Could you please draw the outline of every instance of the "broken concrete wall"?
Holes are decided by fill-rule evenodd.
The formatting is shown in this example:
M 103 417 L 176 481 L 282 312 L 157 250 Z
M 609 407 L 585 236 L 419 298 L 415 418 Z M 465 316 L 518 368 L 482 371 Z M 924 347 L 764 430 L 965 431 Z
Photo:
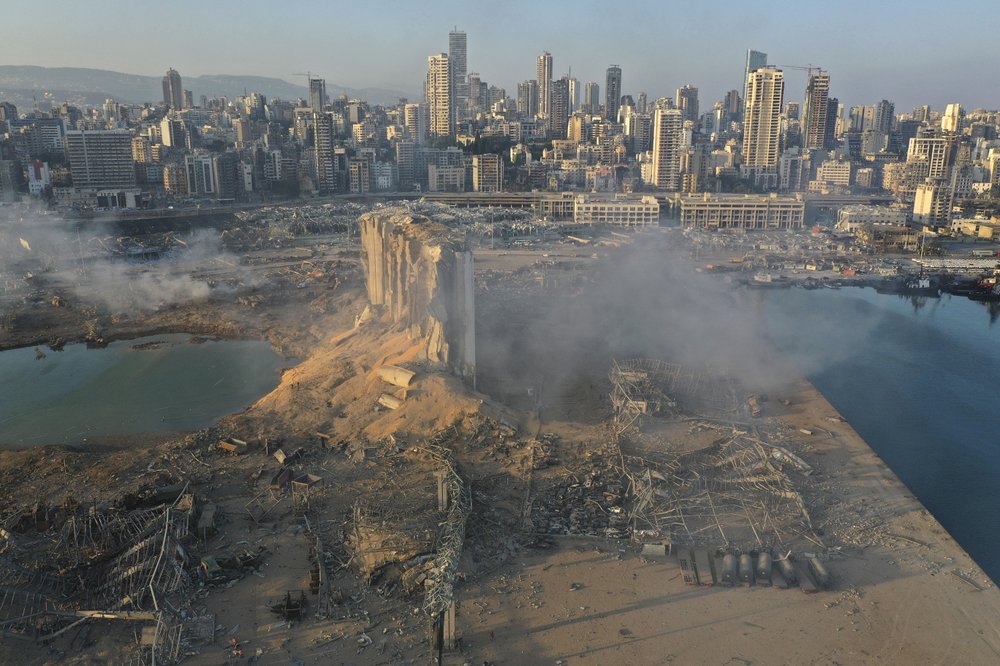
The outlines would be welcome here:
M 475 313 L 472 253 L 467 250 L 461 235 L 439 223 L 401 208 L 390 208 L 367 213 L 359 218 L 359 224 L 368 295 L 370 304 L 384 308 L 392 322 L 406 326 L 413 338 L 425 341 L 428 360 L 447 364 L 463 375 L 473 376 L 475 367 Z

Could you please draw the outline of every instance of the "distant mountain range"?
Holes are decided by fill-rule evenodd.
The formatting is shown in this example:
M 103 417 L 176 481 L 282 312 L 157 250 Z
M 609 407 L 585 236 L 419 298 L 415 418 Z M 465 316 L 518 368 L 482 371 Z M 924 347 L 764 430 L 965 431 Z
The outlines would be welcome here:
M 54 68 L 23 65 L 0 65 L 0 101 L 9 101 L 19 107 L 19 111 L 30 110 L 34 99 L 60 104 L 65 101 L 78 104 L 100 105 L 108 98 L 130 103 L 157 102 L 162 101 L 162 77 L 137 75 L 98 69 L 63 67 Z M 223 75 L 184 76 L 182 71 L 182 84 L 185 89 L 191 90 L 196 104 L 201 96 L 234 98 L 245 93 L 258 92 L 266 96 L 288 100 L 308 97 L 308 88 L 281 79 L 257 76 Z M 327 82 L 327 93 L 330 98 L 336 98 L 343 94 L 375 104 L 395 104 L 401 96 L 413 99 L 412 95 L 399 91 L 377 88 L 352 89 Z

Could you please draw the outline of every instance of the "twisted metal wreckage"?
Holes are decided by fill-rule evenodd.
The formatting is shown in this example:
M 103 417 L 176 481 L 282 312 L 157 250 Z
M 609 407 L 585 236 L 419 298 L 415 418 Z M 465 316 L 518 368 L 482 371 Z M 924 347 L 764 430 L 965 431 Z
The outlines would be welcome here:
M 188 588 L 193 583 L 187 569 L 193 562 L 184 541 L 188 538 L 195 507 L 194 496 L 188 493 L 186 484 L 173 502 L 154 507 L 129 510 L 122 508 L 76 507 L 37 514 L 38 509 L 12 512 L 0 524 L 0 636 L 45 643 L 91 620 L 118 620 L 143 623 L 141 647 L 133 663 L 170 663 L 178 659 L 184 627 L 179 610 L 170 602 L 171 596 Z M 51 527 L 58 513 L 66 514 L 60 528 Z M 32 539 L 29 529 L 41 535 Z
M 685 453 L 666 446 L 655 446 L 656 454 L 645 457 L 620 452 L 622 467 L 629 480 L 633 499 L 629 513 L 634 539 L 645 540 L 667 539 L 673 546 L 719 548 L 736 553 L 777 550 L 802 537 L 822 547 L 803 499 L 785 470 L 786 465 L 807 476 L 813 470 L 793 453 L 761 436 L 758 428 L 733 420 L 742 408 L 736 383 L 721 373 L 687 371 L 681 365 L 650 359 L 630 359 L 614 362 L 610 375 L 616 439 L 641 438 L 640 429 L 643 417 L 689 415 L 692 429 L 715 431 L 719 436 L 707 447 Z

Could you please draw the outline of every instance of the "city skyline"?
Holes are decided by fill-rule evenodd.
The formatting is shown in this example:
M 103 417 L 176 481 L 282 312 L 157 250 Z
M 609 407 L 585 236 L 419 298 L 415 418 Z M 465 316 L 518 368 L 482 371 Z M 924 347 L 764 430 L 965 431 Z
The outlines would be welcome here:
M 1000 13 L 987 1 L 964 3 L 973 30 L 943 33 L 916 43 L 913 36 L 926 34 L 929 1 L 890 6 L 847 1 L 836 8 L 773 2 L 766 7 L 735 5 L 724 8 L 711 24 L 702 13 L 685 12 L 679 3 L 639 3 L 638 12 L 609 13 L 588 2 L 577 12 L 564 12 L 560 6 L 513 2 L 495 14 L 467 3 L 437 2 L 417 8 L 409 3 L 389 3 L 391 10 L 377 16 L 369 8 L 309 2 L 295 3 L 311 20 L 290 22 L 288 30 L 276 31 L 273 11 L 262 5 L 227 2 L 199 5 L 196 22 L 183 10 L 159 18 L 154 30 L 145 24 L 116 33 L 118 48 L 98 52 L 92 47 L 101 22 L 115 6 L 104 0 L 81 5 L 58 1 L 47 5 L 62 18 L 46 29 L 46 49 L 37 48 L 37 8 L 11 6 L 4 15 L 11 29 L 0 52 L 0 63 L 50 66 L 77 66 L 152 75 L 173 67 L 183 75 L 250 74 L 274 77 L 301 84 L 305 70 L 343 86 L 394 88 L 419 99 L 428 55 L 447 51 L 449 32 L 456 29 L 468 35 L 467 70 L 511 92 L 519 82 L 533 77 L 537 55 L 547 50 L 553 56 L 553 79 L 571 71 L 577 80 L 603 82 L 610 63 L 622 66 L 622 94 L 648 93 L 650 99 L 669 96 L 686 83 L 699 87 L 702 104 L 721 99 L 728 90 L 741 88 L 746 49 L 766 51 L 769 64 L 821 66 L 831 77 L 830 94 L 847 106 L 893 99 L 900 110 L 926 103 L 941 111 L 948 102 L 960 102 L 966 108 L 996 108 L 995 89 L 982 84 L 980 71 L 1000 55 L 1000 46 L 987 37 L 1000 27 Z M 804 71 L 787 70 L 787 100 L 803 99 L 806 83 Z M 877 44 L 877 54 L 864 47 Z

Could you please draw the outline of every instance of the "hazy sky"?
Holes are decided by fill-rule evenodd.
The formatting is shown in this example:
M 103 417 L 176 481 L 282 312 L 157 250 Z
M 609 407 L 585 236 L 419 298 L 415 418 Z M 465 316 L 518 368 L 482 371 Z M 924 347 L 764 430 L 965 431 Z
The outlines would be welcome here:
M 745 50 L 751 48 L 767 52 L 772 65 L 820 65 L 831 74 L 831 94 L 847 105 L 893 100 L 899 113 L 925 102 L 939 109 L 955 100 L 967 108 L 1000 106 L 1000 0 L 909 0 L 689 1 L 495 0 L 382 0 L 378 2 L 330 0 L 47 0 L 43 2 L 4 1 L 0 63 L 90 67 L 158 76 L 171 66 L 183 74 L 254 74 L 303 81 L 293 74 L 309 70 L 327 79 L 330 95 L 337 94 L 331 84 L 399 89 L 413 96 L 421 89 L 428 54 L 447 51 L 448 32 L 455 26 L 468 33 L 468 69 L 515 96 L 517 81 L 535 77 L 535 56 L 545 50 L 553 54 L 556 77 L 569 69 L 580 81 L 599 81 L 603 98 L 605 68 L 613 62 L 623 68 L 623 93 L 646 92 L 653 100 L 689 82 L 699 88 L 702 108 L 708 108 L 730 88 L 741 88 Z M 786 68 L 786 99 L 802 98 L 805 73 Z

